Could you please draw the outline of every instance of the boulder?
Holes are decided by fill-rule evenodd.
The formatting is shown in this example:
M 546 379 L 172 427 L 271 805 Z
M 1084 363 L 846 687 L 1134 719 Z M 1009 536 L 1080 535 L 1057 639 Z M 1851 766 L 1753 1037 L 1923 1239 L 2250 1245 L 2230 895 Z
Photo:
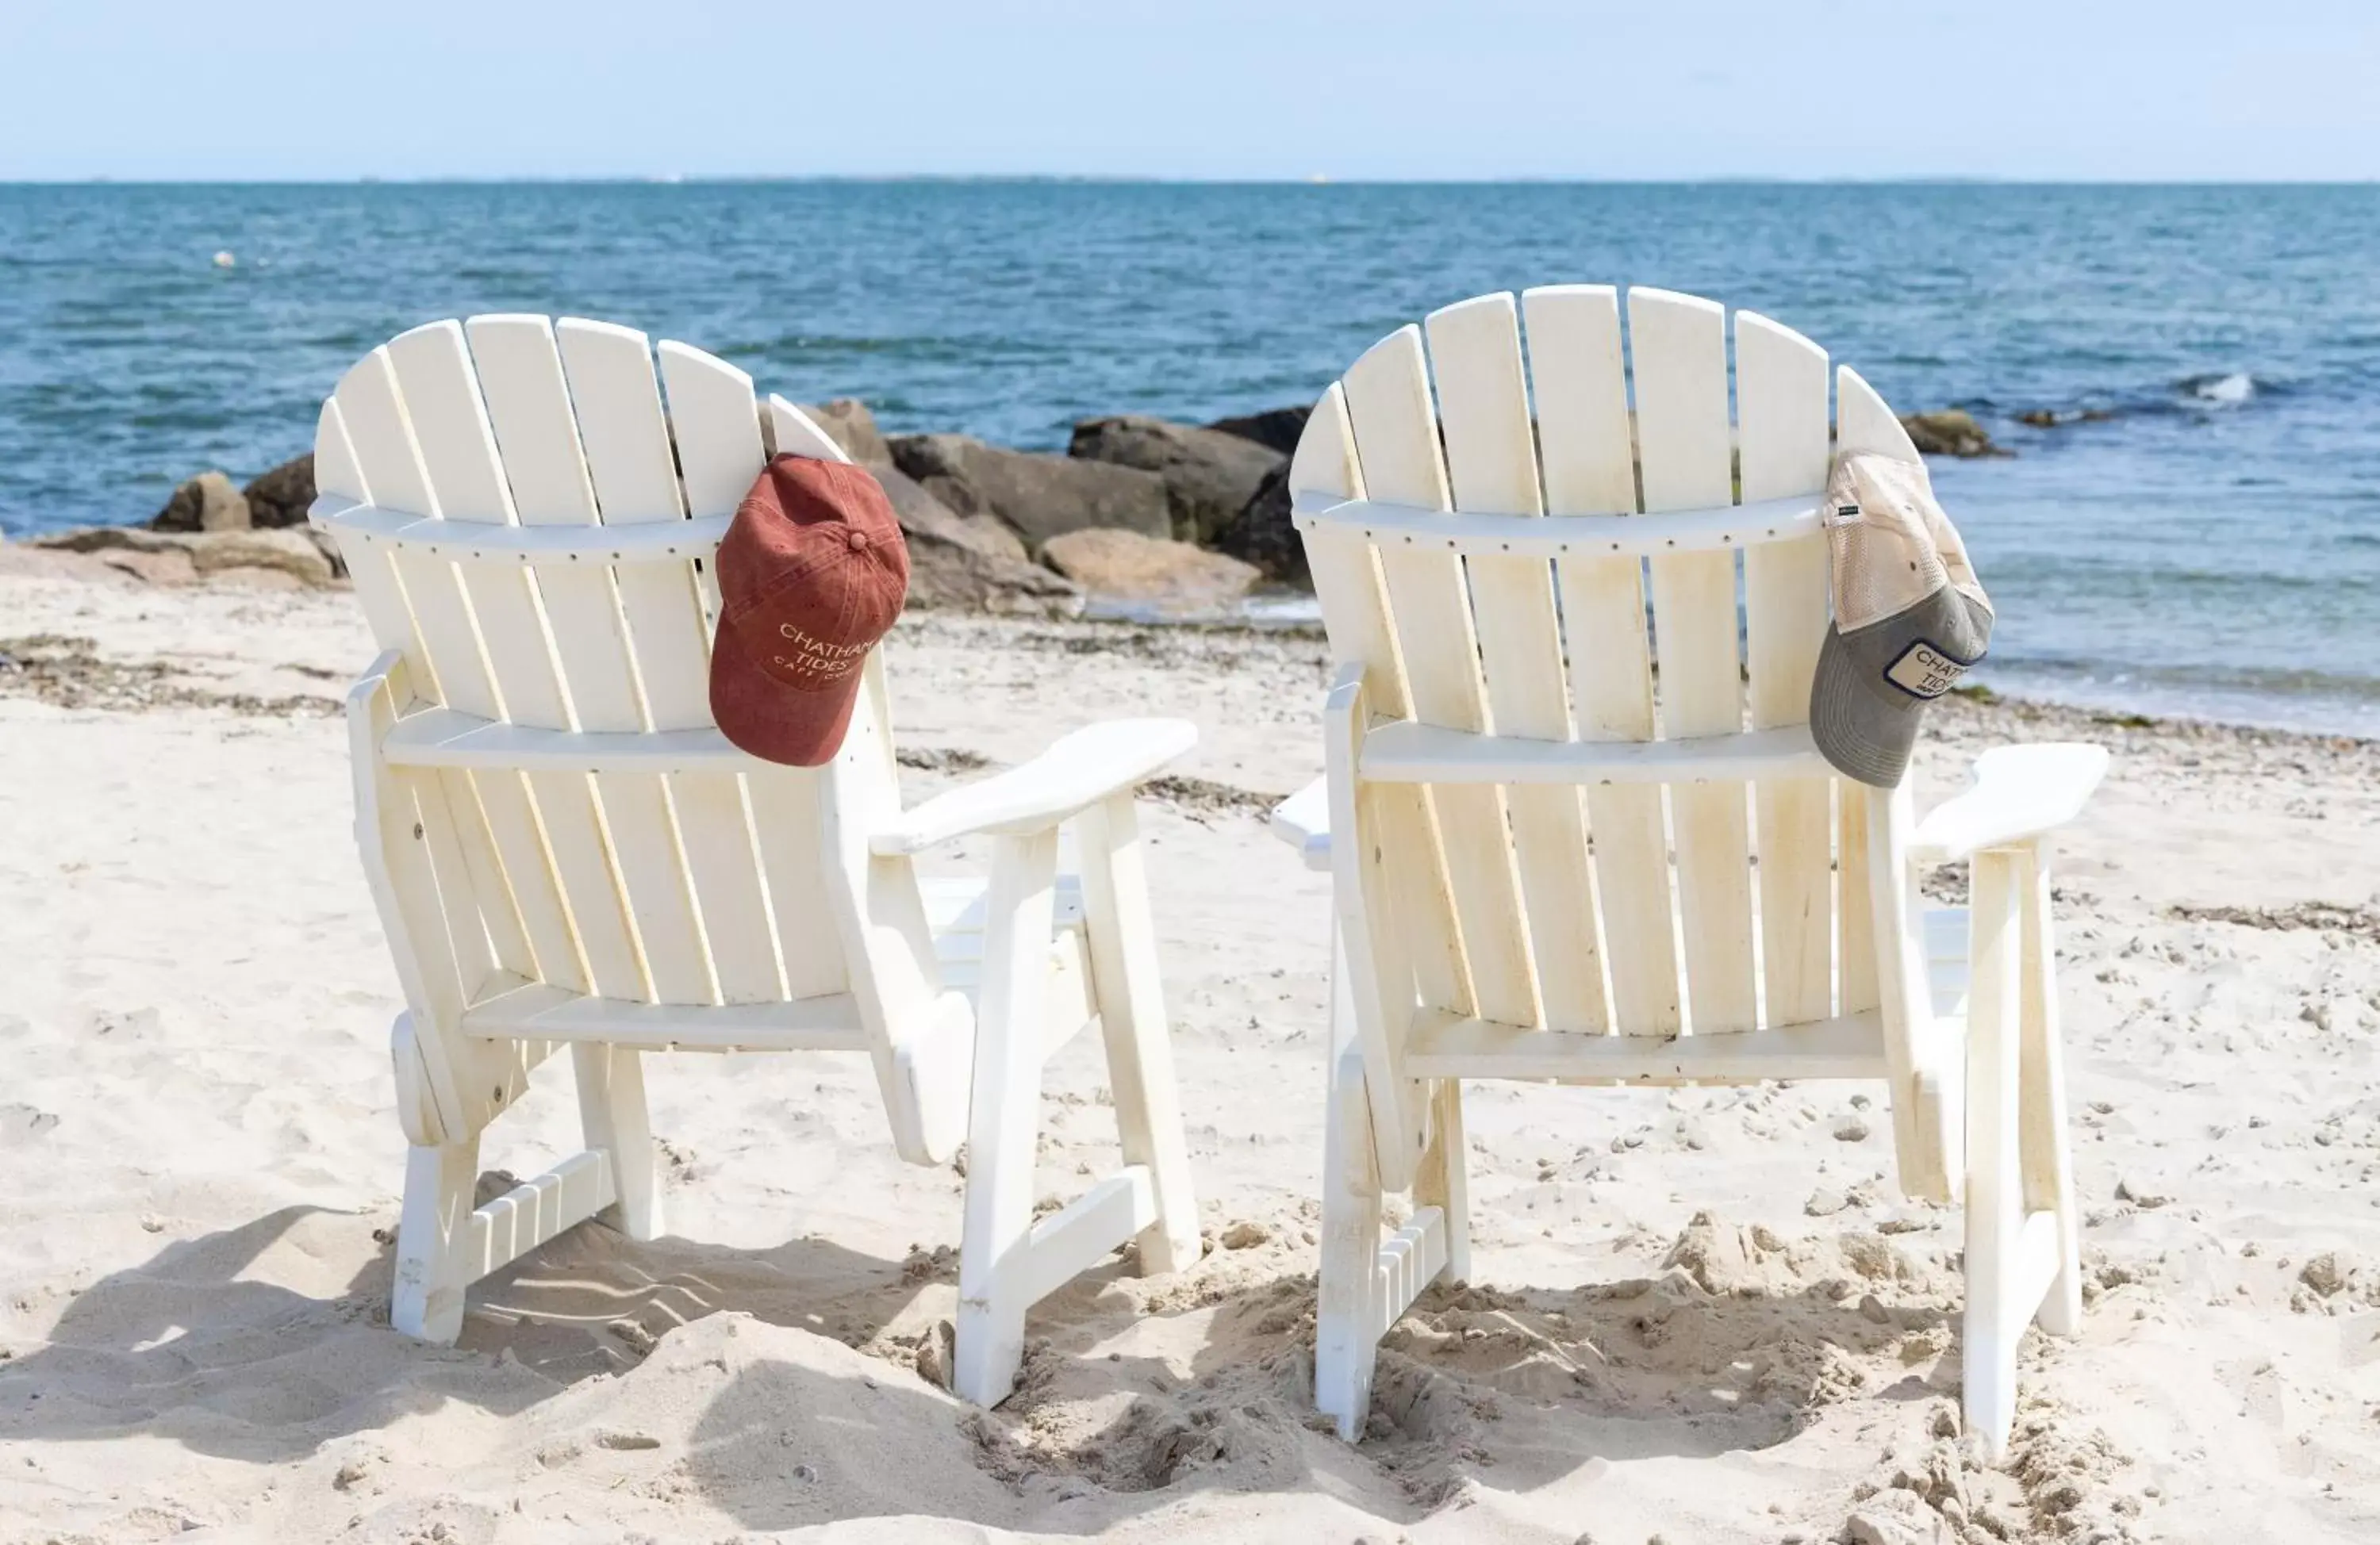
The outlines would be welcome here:
M 23 538 L 23 546 L 85 554 L 115 549 L 146 552 L 167 552 L 184 550 L 189 538 L 182 534 L 158 532 L 137 526 L 93 526 L 35 534 Z
M 331 564 L 306 530 L 275 529 L 206 533 L 188 538 L 192 563 L 201 576 L 228 570 L 261 569 L 284 573 L 310 586 L 328 585 L 334 578 Z
M 992 516 L 964 517 L 950 510 L 912 478 L 888 464 L 868 468 L 884 488 L 903 529 L 910 570 L 906 606 L 923 610 L 944 609 L 1038 616 L 1075 616 L 1082 610 L 1085 599 L 1081 589 L 1057 573 L 1028 561 L 1017 535 Z
M 1965 458 L 2010 455 L 2013 453 L 1997 445 L 1972 414 L 1962 409 L 1952 408 L 1935 412 L 1902 416 L 1900 420 L 1915 448 L 1923 454 L 1944 454 Z
M 224 472 L 210 469 L 178 485 L 163 508 L 148 523 L 152 530 L 169 532 L 192 532 L 245 529 L 250 525 L 250 512 L 243 495 Z
M 1219 419 L 1207 428 L 1263 445 L 1286 457 L 1293 454 L 1311 411 L 1310 405 L 1294 405 Z
M 1217 533 L 1211 544 L 1216 549 L 1255 566 L 1271 580 L 1309 588 L 1313 585 L 1302 538 L 1293 524 L 1286 462 L 1269 475 L 1239 515 Z
M 1060 573 L 1082 585 L 1093 597 L 1171 615 L 1213 614 L 1233 609 L 1261 575 L 1252 564 L 1186 543 L 1111 528 L 1087 528 L 1053 536 L 1043 549 L 1046 561 Z
M 72 552 L 0 540 L 0 576 L 111 583 L 121 585 L 136 583 L 135 578 L 105 561 L 105 555 Z
M 988 556 L 1005 558 L 1020 563 L 1030 562 L 1025 543 L 1015 530 L 989 511 L 962 516 L 889 461 L 867 465 L 867 470 L 879 480 L 905 529 L 929 535 L 950 535 L 943 530 L 944 523 L 956 522 L 968 544 Z
M 312 454 L 309 453 L 277 466 L 253 479 L 240 490 L 249 506 L 249 525 L 258 528 L 279 528 L 304 525 L 316 494 Z
M 795 404 L 804 415 L 856 462 L 871 465 L 889 462 L 892 456 L 869 408 L 864 403 L 849 398 L 838 398 L 816 404 Z
M 303 529 L 158 532 L 138 527 L 90 527 L 46 534 L 28 539 L 28 546 L 71 552 L 108 554 L 122 571 L 156 583 L 177 583 L 184 562 L 200 578 L 236 570 L 273 570 L 307 585 L 329 585 L 334 577 L 333 564 L 309 532 Z M 118 553 L 153 561 L 138 562 L 113 557 Z
M 160 550 L 140 550 L 120 548 L 102 550 L 92 555 L 110 569 L 151 585 L 172 586 L 194 583 L 198 576 L 193 558 L 188 549 L 179 547 Z
M 1054 535 L 1091 527 L 1117 527 L 1160 538 L 1172 535 L 1171 509 L 1164 479 L 1156 474 L 1114 464 L 1007 450 L 963 435 L 932 434 L 893 437 L 888 441 L 893 464 L 961 517 L 990 513 L 1015 530 L 1034 554 Z
M 1134 467 L 1163 477 L 1172 516 L 1173 538 L 1207 545 L 1245 509 L 1267 476 L 1285 464 L 1286 455 L 1245 437 L 1143 416 L 1123 415 L 1082 420 L 1075 426 L 1068 453 L 1073 458 Z
M 2108 421 L 2118 416 L 2113 411 L 2102 408 L 2087 407 L 2077 410 L 2033 409 L 2016 413 L 2015 421 L 2034 428 L 2051 428 L 2073 424 Z

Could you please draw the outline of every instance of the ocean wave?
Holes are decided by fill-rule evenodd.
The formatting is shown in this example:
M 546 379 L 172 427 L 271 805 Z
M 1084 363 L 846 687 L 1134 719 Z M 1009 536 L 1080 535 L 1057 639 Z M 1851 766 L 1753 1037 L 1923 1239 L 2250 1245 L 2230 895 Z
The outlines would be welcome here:
M 2178 389 L 2190 398 L 2218 406 L 2234 406 L 2249 402 L 2268 385 L 2245 370 L 2219 374 L 2212 373 L 2189 377 L 2177 383 Z
M 2007 412 L 2012 421 L 2035 428 L 2052 428 L 2131 417 L 2184 415 L 2197 416 L 2239 409 L 2270 397 L 2287 394 L 2286 385 L 2246 370 L 2196 373 L 2154 388 L 2132 386 L 2081 393 L 2061 403 L 2028 406 Z M 1990 399 L 1973 400 L 1986 408 L 1998 408 Z

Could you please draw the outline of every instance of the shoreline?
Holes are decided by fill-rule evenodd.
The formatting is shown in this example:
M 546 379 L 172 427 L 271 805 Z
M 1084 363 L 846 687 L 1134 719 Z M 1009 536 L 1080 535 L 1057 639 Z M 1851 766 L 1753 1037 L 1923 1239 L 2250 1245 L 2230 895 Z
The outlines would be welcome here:
M 1017 617 L 946 609 L 913 610 L 903 616 L 896 631 L 978 627 L 1011 639 L 1044 631 L 1075 641 L 1104 637 L 1143 658 L 1186 659 L 1212 654 L 1212 643 L 1269 644 L 1304 651 L 1318 674 L 1328 668 L 1326 632 L 1318 620 L 1205 616 L 1162 619 L 1095 608 L 1077 617 Z M 2301 742 L 2340 751 L 2380 748 L 2380 730 L 2371 733 L 2173 710 L 2148 711 L 2125 702 L 2096 702 L 2050 693 L 2002 688 L 1987 681 L 1957 686 L 1942 704 L 1945 718 L 1963 709 L 1997 710 L 2014 723 L 2054 728 L 2058 734 L 2087 739 L 2095 733 L 2145 731 L 2183 738 L 2230 737 L 2269 744 Z M 6 544 L 0 544 L 0 598 L 24 581 L 97 585 L 159 597 L 191 596 L 317 597 L 334 611 L 355 605 L 346 581 L 307 590 L 250 574 L 157 592 L 79 554 L 42 552 L 38 562 L 11 569 Z M 23 632 L 0 620 L 0 658 L 11 641 L 49 635 L 59 641 L 43 673 L 64 695 L 78 675 L 119 682 L 119 687 L 83 688 L 79 694 L 122 702 L 121 680 L 173 682 L 176 674 L 164 658 L 128 661 L 70 646 L 77 635 L 26 626 Z M 274 694 L 295 713 L 318 702 L 326 712 L 339 707 L 346 678 L 322 676 L 325 667 L 310 664 L 305 671 L 326 683 L 317 695 L 301 691 Z M 204 690 L 186 683 L 163 689 L 165 701 L 208 702 Z M 11 675 L 0 665 L 0 695 L 42 695 Z

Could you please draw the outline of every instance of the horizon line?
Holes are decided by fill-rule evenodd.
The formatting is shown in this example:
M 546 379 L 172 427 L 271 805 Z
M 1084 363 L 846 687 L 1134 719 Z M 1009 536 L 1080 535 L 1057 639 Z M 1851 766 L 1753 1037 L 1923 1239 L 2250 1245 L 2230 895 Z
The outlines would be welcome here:
M 518 172 L 492 174 L 358 175 L 345 176 L 212 175 L 174 176 L 94 175 L 77 176 L 0 176 L 0 187 L 178 187 L 558 186 L 734 186 L 946 184 L 1223 187 L 1626 187 L 1764 186 L 1813 187 L 1971 186 L 2035 187 L 2363 187 L 2380 186 L 2380 175 L 2352 178 L 2249 177 L 2014 176 L 1983 174 L 1930 173 L 1864 175 L 1727 174 L 1668 176 L 1604 176 L 1586 175 L 1443 176 L 1227 175 L 1038 173 L 930 173 L 656 174 Z

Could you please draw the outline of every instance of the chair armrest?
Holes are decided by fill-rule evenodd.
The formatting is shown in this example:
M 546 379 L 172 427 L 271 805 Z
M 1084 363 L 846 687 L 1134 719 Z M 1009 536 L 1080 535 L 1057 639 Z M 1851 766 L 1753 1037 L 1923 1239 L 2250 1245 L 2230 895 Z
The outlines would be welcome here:
M 1956 862 L 1980 851 L 2021 844 L 2060 827 L 2078 816 L 2105 775 L 2109 755 L 2103 746 L 2081 743 L 2045 743 L 1994 748 L 1974 760 L 1971 788 L 1928 813 L 1917 825 L 1911 842 L 1911 861 L 1926 864 Z
M 374 700 L 384 692 L 391 698 L 391 715 L 400 717 L 414 705 L 415 695 L 402 652 L 393 649 L 381 652 L 349 685 L 346 696 L 346 712 L 351 720 L 360 714 L 368 718 Z
M 1031 761 L 930 799 L 869 837 L 870 851 L 880 856 L 911 855 L 945 841 L 976 833 L 1023 833 L 1051 828 L 1087 807 L 1145 780 L 1196 745 L 1196 727 L 1184 720 L 1150 718 L 1109 721 L 1066 734 Z
M 1304 864 L 1310 870 L 1328 872 L 1331 867 L 1330 817 L 1327 779 L 1318 778 L 1273 809 L 1269 825 L 1273 835 L 1299 850 Z

